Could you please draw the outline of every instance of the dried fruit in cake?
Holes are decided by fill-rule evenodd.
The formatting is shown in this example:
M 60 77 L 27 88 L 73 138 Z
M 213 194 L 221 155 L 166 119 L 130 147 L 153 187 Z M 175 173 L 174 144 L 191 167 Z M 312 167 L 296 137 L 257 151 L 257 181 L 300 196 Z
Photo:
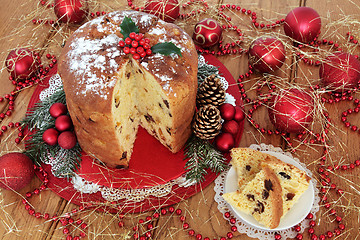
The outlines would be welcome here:
M 283 214 L 282 209 L 283 202 L 282 201 L 282 191 L 279 179 L 273 171 L 273 170 L 266 166 L 264 166 L 255 176 L 254 178 L 245 185 L 241 191 L 239 190 L 235 192 L 225 193 L 223 196 L 225 200 L 237 209 L 253 216 L 258 222 L 271 229 L 276 228 L 279 224 Z
M 72 119 L 79 144 L 85 152 L 109 166 L 119 168 L 128 167 L 139 124 L 172 152 L 178 152 L 191 134 L 191 122 L 195 109 L 197 86 L 197 73 L 198 57 L 193 41 L 182 29 L 173 24 L 165 22 L 152 15 L 136 11 L 118 11 L 106 14 L 86 23 L 76 30 L 72 36 L 68 39 L 59 60 L 58 71 L 62 79 L 66 96 L 67 106 Z M 126 16 L 131 19 L 145 39 L 149 39 L 151 46 L 161 43 L 170 42 L 180 49 L 181 55 L 171 54 L 166 56 L 161 54 L 151 54 L 143 58 L 135 59 L 132 54 L 126 54 L 119 44 L 123 37 L 120 27 Z
M 231 164 L 235 169 L 237 174 L 239 190 L 248 182 L 252 180 L 255 176 L 261 169 L 261 163 L 270 159 L 273 158 L 272 156 L 249 148 L 234 148 L 230 151 L 231 159 Z
M 243 193 L 245 189 L 249 189 L 249 184 L 252 185 L 252 181 L 257 178 L 259 173 L 266 169 L 273 172 L 273 173 L 277 178 L 281 188 L 281 200 L 282 204 L 277 207 L 282 208 L 282 217 L 290 210 L 300 197 L 309 187 L 310 177 L 307 176 L 305 172 L 290 164 L 285 163 L 273 156 L 262 152 L 247 148 L 233 148 L 231 151 L 231 155 L 232 159 L 231 162 L 237 173 L 238 187 L 238 191 L 235 193 L 230 193 L 230 196 L 236 196 Z M 268 196 L 267 192 L 262 192 L 263 196 Z M 228 202 L 233 205 L 234 201 Z M 230 197 L 223 197 L 227 200 Z M 239 197 L 231 199 L 235 199 L 239 200 Z

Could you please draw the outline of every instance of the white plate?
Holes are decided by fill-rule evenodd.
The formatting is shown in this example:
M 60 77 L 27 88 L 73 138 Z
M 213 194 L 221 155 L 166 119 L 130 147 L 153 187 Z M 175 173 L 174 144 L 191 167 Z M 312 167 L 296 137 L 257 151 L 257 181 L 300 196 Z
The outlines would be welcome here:
M 305 218 L 312 208 L 314 199 L 314 189 L 313 185 L 310 180 L 309 187 L 289 211 L 282 218 L 278 227 L 274 229 L 267 228 L 256 221 L 253 216 L 242 212 L 231 206 L 234 212 L 245 222 L 257 228 L 265 230 L 276 231 L 284 230 L 293 227 L 299 223 Z M 237 190 L 237 175 L 235 170 L 232 166 L 226 176 L 225 183 L 225 193 L 233 192 Z M 266 151 L 264 152 L 276 157 L 282 161 L 293 165 L 302 170 L 305 170 L 300 164 L 293 159 L 281 153 Z

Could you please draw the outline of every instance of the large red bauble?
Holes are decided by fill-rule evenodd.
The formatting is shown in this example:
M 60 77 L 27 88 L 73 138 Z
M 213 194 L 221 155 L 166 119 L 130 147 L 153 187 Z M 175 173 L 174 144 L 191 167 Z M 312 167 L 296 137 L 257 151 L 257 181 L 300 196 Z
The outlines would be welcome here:
M 58 138 L 58 142 L 59 146 L 63 148 L 64 149 L 70 149 L 74 147 L 76 145 L 77 141 L 76 136 L 73 132 L 69 131 L 65 131 L 60 134 Z
M 353 89 L 357 87 L 359 83 L 360 79 L 360 64 L 359 60 L 352 55 L 347 53 L 338 52 L 326 58 L 320 67 L 319 71 L 319 75 L 321 79 L 322 85 L 328 89 L 333 91 L 340 92 Z
M 66 106 L 62 103 L 56 103 L 52 104 L 49 110 L 50 115 L 55 118 L 56 118 L 62 115 L 65 115 L 67 112 L 68 111 Z
M 55 123 L 55 127 L 58 131 L 62 132 L 68 130 L 70 130 L 73 126 L 72 120 L 71 120 L 70 116 L 66 115 L 62 115 L 57 118 L 56 117 Z
M 180 10 L 178 1 L 176 0 L 148 0 L 145 5 L 144 11 L 148 13 L 152 14 L 167 22 L 173 22 L 178 18 Z
M 227 152 L 231 150 L 234 146 L 235 145 L 235 141 L 233 136 L 232 134 L 223 132 L 224 133 L 220 133 L 215 139 L 214 142 L 216 149 L 217 149 L 223 152 Z
M 311 42 L 320 33 L 321 25 L 321 19 L 318 13 L 313 9 L 309 7 L 297 7 L 287 14 L 284 24 L 284 30 L 286 35 L 297 41 L 305 43 Z
M 229 120 L 231 121 L 225 121 L 222 126 L 222 132 L 230 133 L 231 134 L 235 137 L 237 134 L 240 128 L 238 123 L 234 120 Z
M 279 40 L 273 37 L 262 37 L 255 40 L 251 45 L 249 49 L 249 62 L 253 67 L 256 70 L 263 73 L 272 72 L 280 68 L 283 64 L 285 60 L 286 56 L 286 52 L 283 43 Z
M 47 144 L 51 146 L 52 146 L 56 145 L 58 141 L 58 137 L 59 133 L 56 129 L 52 128 L 48 128 L 50 129 L 45 130 L 42 136 L 43 141 Z
M 194 28 L 193 37 L 194 42 L 198 45 L 202 47 L 209 47 L 213 46 L 219 42 L 221 38 L 222 32 L 222 28 L 218 22 L 213 19 L 209 18 L 206 18 L 196 24 Z
M 239 106 L 235 106 L 235 111 L 234 120 L 238 122 L 240 122 L 244 120 L 245 116 L 244 110 L 240 107 Z
M 228 103 L 225 103 L 221 105 L 220 108 L 219 108 L 222 119 L 227 120 L 228 120 L 228 121 L 233 119 L 235 114 L 235 108 L 232 104 Z
M 83 21 L 86 17 L 88 12 L 88 5 L 87 0 L 55 0 L 54 11 L 59 21 L 67 23 L 79 23 Z
M 8 153 L 0 157 L 0 187 L 7 190 L 13 190 L 17 191 L 29 184 L 34 175 L 34 169 L 32 160 L 24 154 L 15 152 L 13 153 Z
M 9 53 L 6 59 L 5 64 L 12 77 L 15 79 L 24 79 L 28 78 L 34 73 L 35 73 L 37 67 L 36 60 L 36 59 L 32 51 L 28 49 L 24 48 L 18 48 L 20 49 L 13 50 Z
M 308 93 L 304 91 L 299 89 L 292 88 L 290 89 L 286 89 L 280 90 L 279 94 L 273 96 L 269 103 L 269 107 L 268 111 L 269 115 L 271 121 L 278 130 L 290 133 L 298 133 L 302 131 L 306 128 L 312 123 L 313 119 L 314 104 L 313 99 Z

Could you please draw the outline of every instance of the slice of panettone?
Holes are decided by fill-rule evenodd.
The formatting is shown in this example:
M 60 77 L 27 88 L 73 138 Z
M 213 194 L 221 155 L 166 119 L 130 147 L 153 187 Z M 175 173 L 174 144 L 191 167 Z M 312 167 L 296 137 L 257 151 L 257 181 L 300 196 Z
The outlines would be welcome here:
M 248 148 L 233 148 L 230 153 L 231 155 L 231 163 L 235 170 L 236 170 L 239 188 L 240 190 L 248 182 L 252 180 L 255 176 L 261 169 L 261 163 L 269 160 L 273 156 Z
M 281 206 L 277 205 L 282 209 L 280 218 L 286 214 L 290 210 L 300 197 L 309 187 L 310 177 L 307 176 L 305 172 L 290 164 L 285 163 L 274 156 L 262 152 L 247 148 L 235 148 L 231 150 L 231 155 L 232 159 L 231 162 L 237 173 L 238 187 L 238 191 L 233 193 L 228 193 L 224 195 L 225 200 L 229 202 L 231 205 L 235 206 L 239 205 L 238 201 L 243 201 L 247 200 L 239 197 L 249 195 L 252 200 L 252 194 L 248 195 L 246 191 L 252 188 L 248 185 L 253 185 L 262 173 L 266 169 L 268 172 L 270 170 L 275 177 L 279 180 L 276 181 L 280 184 L 281 192 Z M 256 215 L 246 210 L 246 208 L 242 208 L 244 212 L 253 215 L 255 219 L 257 219 Z M 257 184 L 261 185 L 257 180 Z M 263 223 L 266 226 L 270 226 Z
M 255 176 L 251 181 L 244 185 L 242 189 L 235 192 L 227 193 L 223 194 L 224 199 L 234 207 L 240 211 L 252 215 L 258 222 L 271 229 L 276 228 L 279 224 L 283 214 L 282 191 L 279 179 L 276 175 L 273 170 L 265 165 Z

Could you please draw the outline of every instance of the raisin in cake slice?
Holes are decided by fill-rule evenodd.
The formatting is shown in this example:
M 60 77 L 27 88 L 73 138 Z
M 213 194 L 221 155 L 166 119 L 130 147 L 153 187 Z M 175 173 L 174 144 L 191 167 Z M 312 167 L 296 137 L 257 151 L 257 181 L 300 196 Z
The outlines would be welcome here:
M 231 163 L 237 173 L 239 189 L 241 189 L 248 182 L 252 180 L 255 176 L 261 169 L 261 163 L 268 161 L 273 157 L 270 155 L 248 148 L 233 148 L 231 151 Z
M 273 170 L 265 165 L 255 176 L 254 178 L 245 185 L 241 191 L 239 190 L 235 192 L 227 193 L 223 195 L 224 199 L 235 208 L 245 213 L 252 215 L 258 222 L 271 229 L 273 229 L 277 227 L 283 214 L 282 191 L 279 179 L 276 175 Z
M 298 200 L 303 193 L 309 188 L 310 178 L 305 172 L 290 164 L 285 163 L 275 158 L 270 161 L 266 163 L 275 173 L 280 181 L 282 189 L 283 209 L 284 216 L 293 206 Z

